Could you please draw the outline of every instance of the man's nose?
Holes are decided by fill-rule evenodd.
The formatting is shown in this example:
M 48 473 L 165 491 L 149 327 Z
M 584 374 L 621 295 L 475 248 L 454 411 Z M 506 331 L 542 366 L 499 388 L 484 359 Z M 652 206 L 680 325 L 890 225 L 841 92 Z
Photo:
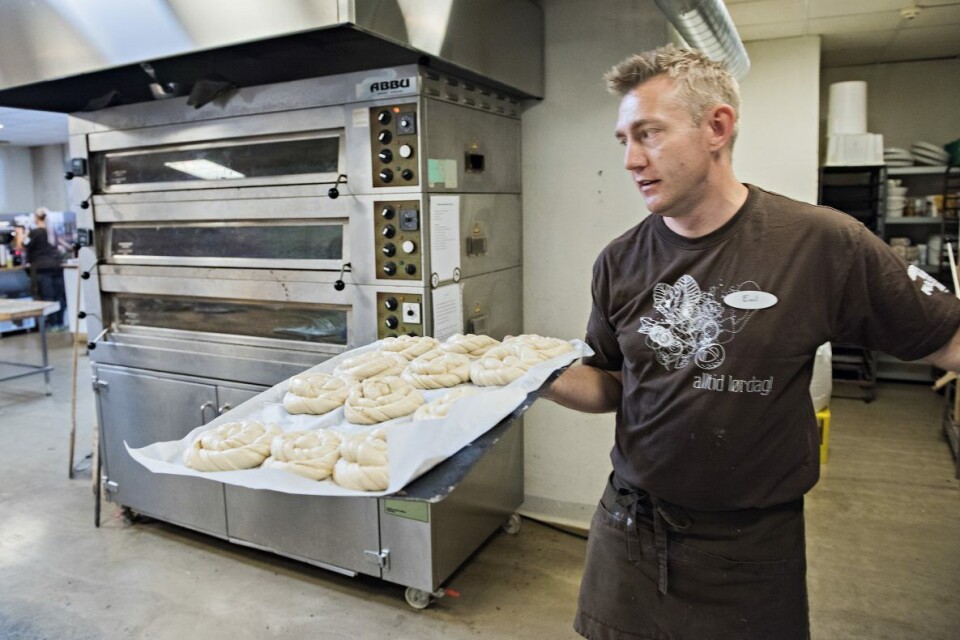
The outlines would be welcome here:
M 624 163 L 626 170 L 633 170 L 642 169 L 646 167 L 648 163 L 647 155 L 642 145 L 635 142 L 628 141 L 625 151 Z

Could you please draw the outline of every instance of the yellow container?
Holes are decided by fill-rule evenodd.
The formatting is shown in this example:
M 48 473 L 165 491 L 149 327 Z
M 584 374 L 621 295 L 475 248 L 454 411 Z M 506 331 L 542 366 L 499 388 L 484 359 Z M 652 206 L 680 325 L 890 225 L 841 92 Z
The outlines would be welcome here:
M 827 407 L 816 413 L 820 436 L 820 464 L 827 464 L 831 416 L 830 408 Z

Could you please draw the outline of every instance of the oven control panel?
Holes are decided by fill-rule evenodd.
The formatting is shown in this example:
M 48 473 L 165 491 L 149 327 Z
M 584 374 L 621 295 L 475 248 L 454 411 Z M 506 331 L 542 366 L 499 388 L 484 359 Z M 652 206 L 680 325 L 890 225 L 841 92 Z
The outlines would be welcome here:
M 423 312 L 423 295 L 418 293 L 387 293 L 377 292 L 377 315 L 378 339 L 407 335 L 424 336 Z
M 401 280 L 421 280 L 423 269 L 421 237 L 420 201 L 374 201 L 374 238 L 376 277 L 380 279 Z
M 401 105 L 386 105 L 370 108 L 370 129 L 373 187 L 414 186 L 419 185 L 418 164 L 419 160 L 417 131 L 418 121 L 416 104 L 405 104 Z

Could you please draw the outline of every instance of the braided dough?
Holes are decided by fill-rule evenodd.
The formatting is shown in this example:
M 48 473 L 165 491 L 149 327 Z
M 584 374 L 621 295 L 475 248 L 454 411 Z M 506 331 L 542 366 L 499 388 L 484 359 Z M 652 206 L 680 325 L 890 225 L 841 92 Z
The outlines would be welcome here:
M 313 431 L 299 431 L 286 433 L 274 438 L 270 447 L 270 456 L 263 461 L 262 468 L 273 468 L 291 472 L 318 481 L 326 479 L 332 474 L 335 464 L 340 457 L 341 438 L 337 433 L 324 429 Z
M 389 471 L 386 436 L 384 429 L 377 429 L 371 433 L 347 438 L 342 441 L 340 448 L 341 459 L 335 464 L 333 475 L 334 482 L 344 488 L 363 491 L 383 491 L 389 486 Z
M 408 363 L 407 358 L 397 353 L 378 351 L 371 351 L 346 359 L 334 370 L 334 374 L 349 381 L 361 381 L 372 378 L 400 375 Z
M 184 454 L 184 461 L 187 467 L 201 471 L 225 471 L 258 467 L 270 453 L 271 441 L 277 436 L 282 434 L 282 430 L 275 424 L 266 425 L 255 421 L 240 421 L 226 423 L 197 437 Z
M 512 346 L 519 345 L 526 347 L 538 352 L 546 358 L 543 359 L 551 359 L 573 350 L 573 346 L 569 342 L 556 338 L 546 337 L 535 334 L 525 334 L 513 337 L 507 339 L 503 344 Z
M 398 376 L 364 380 L 360 385 L 352 388 L 344 405 L 345 415 L 348 421 L 357 424 L 374 424 L 395 418 L 409 415 L 425 402 L 423 394 Z
M 483 355 L 492 348 L 501 344 L 498 340 L 485 335 L 467 334 L 454 334 L 448 338 L 445 342 L 440 345 L 440 349 L 447 352 L 465 355 L 475 358 Z
M 500 346 L 491 349 L 482 357 L 471 364 L 470 373 L 471 380 L 478 386 L 500 386 L 508 384 L 521 377 L 533 365 L 547 359 L 539 352 L 524 346 L 505 343 Z
M 477 393 L 478 389 L 471 386 L 459 387 L 461 388 L 452 389 L 439 398 L 421 406 L 413 413 L 413 420 L 428 420 L 444 418 L 454 403 L 461 398 Z
M 344 379 L 325 373 L 317 373 L 294 376 L 291 380 L 288 389 L 283 398 L 283 405 L 287 412 L 293 414 L 308 414 L 321 415 L 340 407 L 346 400 L 351 384 Z
M 408 361 L 418 357 L 438 347 L 440 343 L 435 338 L 427 336 L 427 337 L 403 335 L 404 336 L 386 338 L 382 341 L 378 351 L 382 352 L 397 353 L 404 356 Z
M 444 352 L 436 349 L 421 356 L 411 361 L 402 375 L 403 380 L 420 389 L 433 389 L 453 387 L 468 381 L 470 373 L 470 358 L 465 355 Z

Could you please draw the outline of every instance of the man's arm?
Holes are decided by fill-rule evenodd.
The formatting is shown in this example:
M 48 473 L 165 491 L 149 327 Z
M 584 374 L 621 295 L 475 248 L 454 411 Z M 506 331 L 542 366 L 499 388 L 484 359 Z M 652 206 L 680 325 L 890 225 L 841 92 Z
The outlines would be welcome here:
M 542 396 L 568 408 L 587 413 L 603 413 L 616 411 L 620 405 L 622 395 L 621 372 L 612 372 L 585 365 L 576 365 L 563 372 L 550 386 Z
M 958 330 L 947 344 L 924 359 L 932 363 L 938 367 L 947 371 L 960 372 L 960 330 Z

